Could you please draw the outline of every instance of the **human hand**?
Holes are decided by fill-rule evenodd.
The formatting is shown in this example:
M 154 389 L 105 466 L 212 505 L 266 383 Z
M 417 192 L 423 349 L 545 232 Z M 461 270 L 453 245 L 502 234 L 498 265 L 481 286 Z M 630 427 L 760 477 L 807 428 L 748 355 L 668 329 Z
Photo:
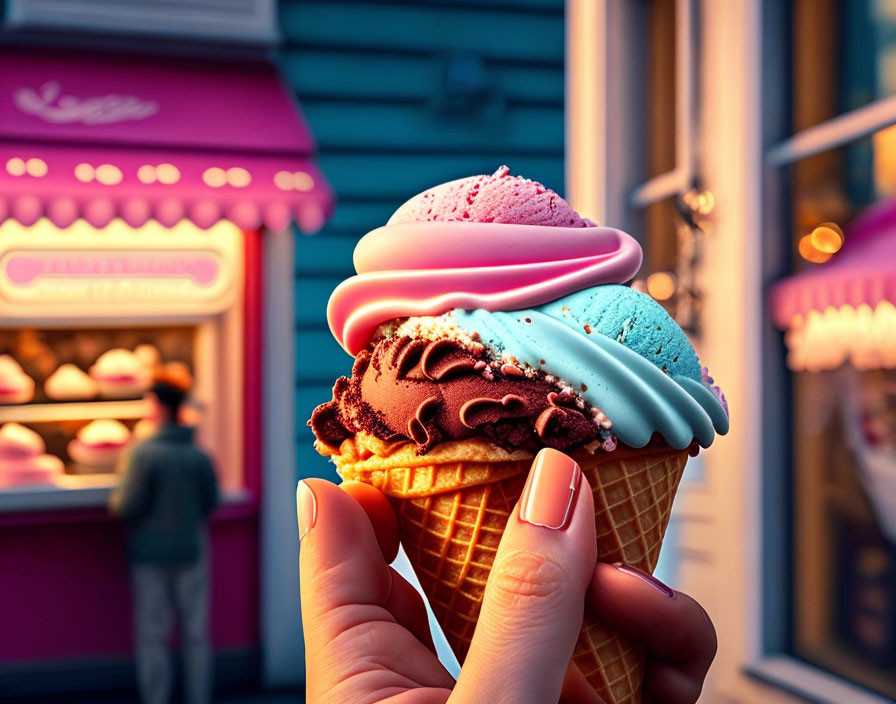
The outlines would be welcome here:
M 531 704 L 559 701 L 582 704 L 603 704 L 570 660 L 586 606 L 602 621 L 641 646 L 648 652 L 643 699 L 652 704 L 690 704 L 696 701 L 716 648 L 715 632 L 704 610 L 692 599 L 629 567 L 596 563 L 592 492 L 569 489 L 583 480 L 573 461 L 557 451 L 543 451 L 533 466 L 541 465 L 537 495 L 550 501 L 523 507 L 522 515 L 535 523 L 562 524 L 557 530 L 522 520 L 519 504 L 510 517 L 492 568 L 475 634 L 456 683 L 436 657 L 424 604 L 416 590 L 388 564 L 398 550 L 397 520 L 387 499 L 375 488 L 359 483 L 343 483 L 343 490 L 321 479 L 303 480 L 298 487 L 301 594 L 306 653 L 307 701 L 311 704 L 465 704 L 477 702 Z

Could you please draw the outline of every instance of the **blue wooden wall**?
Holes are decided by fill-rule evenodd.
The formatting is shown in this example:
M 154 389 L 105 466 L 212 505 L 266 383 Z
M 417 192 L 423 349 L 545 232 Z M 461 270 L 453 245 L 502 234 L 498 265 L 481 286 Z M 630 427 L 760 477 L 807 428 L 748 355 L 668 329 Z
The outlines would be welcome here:
M 382 224 L 403 201 L 430 186 L 467 175 L 490 173 L 506 162 L 513 173 L 533 178 L 563 193 L 563 153 L 564 31 L 563 0 L 316 0 L 280 0 L 281 28 L 285 42 L 281 55 L 281 70 L 294 89 L 319 144 L 319 164 L 337 193 L 338 205 L 330 224 L 313 237 L 298 236 L 296 255 L 297 415 L 298 475 L 321 475 L 336 479 L 329 465 L 312 450 L 312 433 L 304 424 L 314 406 L 329 399 L 334 378 L 350 371 L 352 359 L 332 339 L 325 321 L 325 305 L 331 290 L 352 273 L 351 254 L 357 239 Z

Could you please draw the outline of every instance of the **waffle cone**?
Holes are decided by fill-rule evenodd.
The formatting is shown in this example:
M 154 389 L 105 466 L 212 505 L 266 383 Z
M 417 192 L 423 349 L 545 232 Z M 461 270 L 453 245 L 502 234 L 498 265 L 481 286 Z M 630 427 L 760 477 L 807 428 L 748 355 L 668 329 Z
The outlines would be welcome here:
M 343 478 L 363 481 L 378 487 L 391 499 L 399 519 L 401 540 L 437 619 L 460 662 L 464 659 L 471 641 L 487 581 L 506 522 L 521 495 L 532 459 L 526 452 L 508 453 L 480 439 L 440 444 L 425 456 L 416 455 L 413 444 L 389 445 L 361 433 L 330 452 Z M 574 455 L 591 487 L 594 496 L 598 559 L 604 562 L 626 562 L 650 573 L 655 568 L 674 498 L 688 454 L 665 446 L 635 450 L 621 449 L 608 453 Z M 640 703 L 645 657 L 640 648 L 601 624 L 587 610 L 572 660 L 607 704 Z

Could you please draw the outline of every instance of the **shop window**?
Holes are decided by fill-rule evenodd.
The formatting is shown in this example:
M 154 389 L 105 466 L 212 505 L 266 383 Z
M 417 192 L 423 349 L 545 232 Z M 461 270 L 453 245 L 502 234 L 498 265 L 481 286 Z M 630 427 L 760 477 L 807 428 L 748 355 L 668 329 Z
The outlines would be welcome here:
M 0 225 L 0 330 L 0 512 L 99 506 L 117 482 L 120 462 L 131 446 L 155 432 L 143 396 L 159 366 L 193 387 L 181 411 L 180 422 L 195 427 L 197 443 L 211 451 L 226 501 L 244 499 L 247 473 L 242 460 L 242 397 L 244 304 L 242 291 L 244 277 L 243 232 L 225 221 L 205 231 L 185 220 L 169 230 L 153 222 L 135 230 L 118 219 L 101 231 L 80 220 L 64 231 L 44 219 L 29 228 L 11 219 Z
M 64 488 L 88 487 L 113 483 L 118 462 L 130 443 L 155 432 L 151 422 L 144 419 L 146 408 L 142 397 L 158 364 L 174 369 L 177 364 L 188 378 L 194 376 L 195 327 L 160 328 L 52 329 L 23 328 L 0 330 L 0 355 L 4 355 L 4 365 L 10 396 L 0 410 L 0 431 L 8 423 L 36 432 L 43 444 L 41 454 L 48 458 L 36 464 L 61 470 L 54 476 L 41 476 L 39 472 L 28 472 L 35 464 L 31 457 L 11 457 L 14 443 L 0 444 L 8 450 L 0 480 L 8 488 L 38 484 L 41 479 Z M 197 427 L 202 425 L 202 408 L 192 399 L 182 409 L 181 422 Z
M 788 386 L 765 391 L 779 402 L 786 423 L 778 456 L 766 472 L 767 478 L 789 467 L 789 477 L 782 484 L 784 522 L 770 517 L 769 528 L 782 527 L 766 540 L 785 544 L 780 571 L 785 577 L 770 588 L 787 594 L 765 594 L 766 601 L 786 603 L 784 626 L 772 647 L 878 696 L 896 698 L 896 351 L 891 349 L 896 337 L 877 339 L 891 322 L 889 307 L 875 298 L 871 284 L 869 304 L 818 305 L 818 312 L 775 321 L 786 333 L 765 363 L 772 369 L 787 365 Z M 790 72 L 786 80 L 767 77 L 778 88 L 789 118 L 778 132 L 795 135 L 768 149 L 768 191 L 782 201 L 768 245 L 780 254 L 774 278 L 796 283 L 795 274 L 836 270 L 840 256 L 853 257 L 855 241 L 871 245 L 896 268 L 896 208 L 886 215 L 896 193 L 896 105 L 886 98 L 896 91 L 896 3 L 886 1 L 846 2 L 795 0 L 788 8 Z M 823 685 L 804 676 L 800 688 L 823 692 Z M 881 214 L 871 228 L 867 218 L 870 211 Z M 768 315 L 778 315 L 774 294 Z M 831 293 L 839 285 L 833 278 L 826 290 Z M 833 245 L 822 244 L 829 234 Z

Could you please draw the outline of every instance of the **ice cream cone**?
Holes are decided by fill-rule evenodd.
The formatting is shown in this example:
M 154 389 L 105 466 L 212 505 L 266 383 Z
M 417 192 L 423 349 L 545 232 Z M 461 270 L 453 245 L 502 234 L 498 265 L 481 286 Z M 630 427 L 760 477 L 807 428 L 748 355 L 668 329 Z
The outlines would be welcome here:
M 641 250 L 631 236 L 580 217 L 559 195 L 539 183 L 511 175 L 505 166 L 490 176 L 476 176 L 436 186 L 412 198 L 382 227 L 369 232 L 354 249 L 356 275 L 339 284 L 328 301 L 327 319 L 336 340 L 355 359 L 350 376 L 337 378 L 331 400 L 316 407 L 309 421 L 322 454 L 331 456 L 343 478 L 371 483 L 391 498 L 399 518 L 402 542 L 448 640 L 461 662 L 469 648 L 488 578 L 506 523 L 522 492 L 534 454 L 548 446 L 575 456 L 595 494 L 598 560 L 626 563 L 652 573 L 689 448 L 707 447 L 728 429 L 727 403 L 680 327 L 655 300 L 625 285 L 641 267 Z M 641 701 L 645 655 L 586 613 L 572 661 L 608 704 Z
M 450 645 L 461 663 L 469 649 L 490 569 L 506 523 L 523 489 L 532 457 L 520 452 L 508 453 L 481 439 L 442 443 L 426 455 L 416 455 L 414 443 L 389 444 L 361 433 L 344 441 L 337 452 L 330 453 L 343 478 L 371 483 L 390 497 L 398 515 L 402 543 Z M 655 567 L 676 490 L 689 453 L 663 446 L 632 450 L 620 448 L 612 452 L 592 454 L 582 451 L 574 455 L 588 481 L 594 496 L 598 557 L 603 562 L 625 562 L 651 573 Z M 613 632 L 587 613 L 572 659 L 601 697 L 609 704 L 640 702 L 645 658 L 639 648 Z

